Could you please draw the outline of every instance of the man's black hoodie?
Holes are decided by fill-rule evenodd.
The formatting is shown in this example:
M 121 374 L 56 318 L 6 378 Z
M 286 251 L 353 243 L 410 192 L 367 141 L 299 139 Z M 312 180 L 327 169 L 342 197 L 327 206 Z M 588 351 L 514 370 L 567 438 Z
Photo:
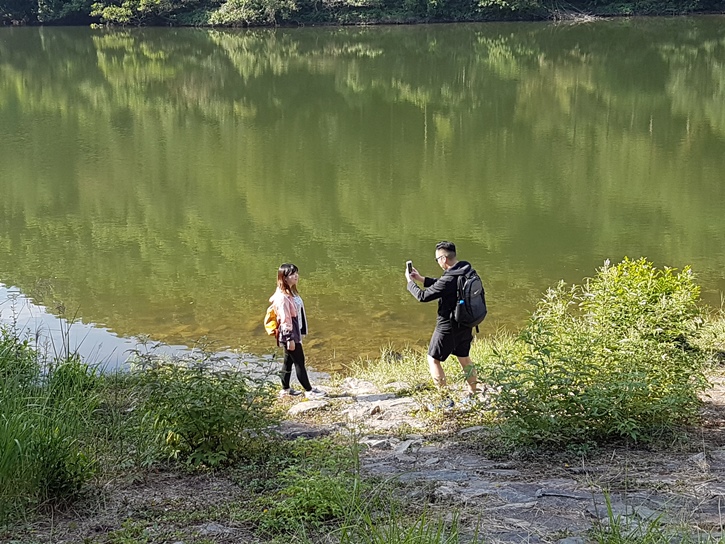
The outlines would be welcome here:
M 445 271 L 443 275 L 437 279 L 425 277 L 423 282 L 424 288 L 422 289 L 412 280 L 408 283 L 407 287 L 410 293 L 420 302 L 428 302 L 438 299 L 438 312 L 436 328 L 449 328 L 452 324 L 452 315 L 457 303 L 457 286 L 459 277 L 469 272 L 471 268 L 470 263 L 463 261 L 459 261 L 452 267 Z

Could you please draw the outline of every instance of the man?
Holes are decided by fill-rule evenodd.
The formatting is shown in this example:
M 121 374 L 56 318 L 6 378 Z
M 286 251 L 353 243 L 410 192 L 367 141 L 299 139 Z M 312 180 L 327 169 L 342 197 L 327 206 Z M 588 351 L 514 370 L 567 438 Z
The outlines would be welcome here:
M 421 276 L 414 267 L 410 273 L 406 268 L 407 289 L 419 302 L 429 302 L 438 299 L 438 308 L 436 325 L 429 346 L 427 358 L 431 375 L 436 386 L 443 389 L 446 385 L 446 376 L 441 364 L 451 355 L 456 355 L 464 371 L 470 395 L 475 394 L 477 382 L 476 370 L 469 356 L 470 348 L 473 336 L 471 327 L 460 327 L 451 317 L 458 301 L 457 290 L 458 278 L 468 272 L 471 267 L 470 263 L 457 260 L 455 244 L 445 241 L 436 244 L 435 259 L 444 272 L 440 279 L 435 279 Z M 423 282 L 423 290 L 418 286 L 415 281 Z

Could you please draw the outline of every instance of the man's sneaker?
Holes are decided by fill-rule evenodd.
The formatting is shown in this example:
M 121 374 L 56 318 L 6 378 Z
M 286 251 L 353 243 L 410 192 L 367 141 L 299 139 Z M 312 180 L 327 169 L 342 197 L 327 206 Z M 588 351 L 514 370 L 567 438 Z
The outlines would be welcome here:
M 316 399 L 323 398 L 327 396 L 327 392 L 317 389 L 318 388 L 314 388 L 309 391 L 305 392 L 305 397 L 308 399 Z
M 280 390 L 279 394 L 279 398 L 284 398 L 298 396 L 302 394 L 303 393 L 292 388 L 288 388 L 290 389 L 284 389 Z
M 446 397 L 446 398 L 436 403 L 431 402 L 426 405 L 426 407 L 430 412 L 434 412 L 439 410 L 443 410 L 443 411 L 452 409 L 455 405 L 455 403 L 450 397 Z
M 459 406 L 463 409 L 469 409 L 473 407 L 478 401 L 475 394 L 469 393 L 462 397 L 459 402 Z

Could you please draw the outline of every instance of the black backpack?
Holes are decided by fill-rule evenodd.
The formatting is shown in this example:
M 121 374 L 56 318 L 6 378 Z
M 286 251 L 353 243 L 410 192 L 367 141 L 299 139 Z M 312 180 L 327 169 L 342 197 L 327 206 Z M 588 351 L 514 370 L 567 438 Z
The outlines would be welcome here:
M 453 314 L 453 319 L 462 327 L 476 327 L 478 333 L 478 325 L 483 321 L 487 314 L 487 310 L 484 287 L 480 278 L 474 269 L 470 268 L 468 272 L 458 277 L 457 282 L 457 302 Z

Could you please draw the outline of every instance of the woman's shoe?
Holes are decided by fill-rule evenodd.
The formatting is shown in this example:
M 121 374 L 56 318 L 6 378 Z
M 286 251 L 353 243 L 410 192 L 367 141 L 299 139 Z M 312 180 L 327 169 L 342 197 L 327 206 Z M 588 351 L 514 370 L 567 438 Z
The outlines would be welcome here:
M 309 391 L 305 392 L 305 397 L 308 399 L 316 399 L 323 398 L 327 396 L 327 392 L 317 389 L 318 388 L 314 388 Z
M 298 396 L 302 394 L 303 393 L 292 388 L 287 388 L 289 389 L 284 389 L 280 390 L 279 394 L 279 398 L 284 398 Z

